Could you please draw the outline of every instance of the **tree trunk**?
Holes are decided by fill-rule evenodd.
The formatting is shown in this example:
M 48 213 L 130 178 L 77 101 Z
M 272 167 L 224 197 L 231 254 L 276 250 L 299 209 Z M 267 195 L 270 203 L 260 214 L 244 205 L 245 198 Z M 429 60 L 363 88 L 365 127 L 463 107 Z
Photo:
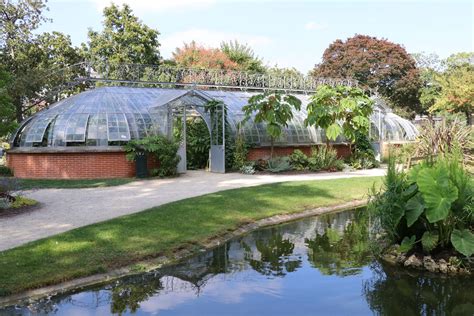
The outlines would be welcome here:
M 22 105 L 21 98 L 17 97 L 16 99 L 15 97 L 14 104 L 16 113 L 16 117 L 17 123 L 20 123 L 23 119 L 23 109 Z
M 274 139 L 273 137 L 269 138 L 271 139 L 271 146 L 270 159 L 273 159 L 274 145 Z
M 471 126 L 472 124 L 472 116 L 470 112 L 466 111 L 465 113 L 466 117 L 466 122 L 468 126 Z

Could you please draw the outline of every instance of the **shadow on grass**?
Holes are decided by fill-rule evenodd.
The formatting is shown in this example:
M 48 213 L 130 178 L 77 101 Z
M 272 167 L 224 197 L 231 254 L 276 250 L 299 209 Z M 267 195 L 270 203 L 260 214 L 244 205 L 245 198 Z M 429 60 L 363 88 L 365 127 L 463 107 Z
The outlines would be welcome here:
M 280 183 L 225 191 L 175 202 L 134 214 L 80 228 L 0 253 L 0 292 L 11 293 L 26 289 L 59 282 L 76 277 L 101 272 L 167 253 L 185 245 L 195 244 L 243 224 L 274 215 L 299 211 L 309 208 L 336 204 L 362 198 L 375 179 L 347 179 L 304 182 Z

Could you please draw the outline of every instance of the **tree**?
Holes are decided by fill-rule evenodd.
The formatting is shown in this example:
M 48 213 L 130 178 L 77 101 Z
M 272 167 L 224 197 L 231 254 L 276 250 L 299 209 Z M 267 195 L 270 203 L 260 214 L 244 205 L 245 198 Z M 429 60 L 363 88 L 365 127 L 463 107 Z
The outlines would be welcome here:
M 261 59 L 257 57 L 251 47 L 246 44 L 242 44 L 235 40 L 236 41 L 222 42 L 220 46 L 221 51 L 232 61 L 236 63 L 240 66 L 241 70 L 249 71 L 259 73 L 264 73 L 266 70 Z
M 15 108 L 15 118 L 19 122 L 37 108 L 38 101 L 43 100 L 53 86 L 60 83 L 61 79 L 57 76 L 53 76 L 52 72 L 62 67 L 75 63 L 80 59 L 76 49 L 72 47 L 70 38 L 58 32 L 46 33 L 39 35 L 32 34 L 40 24 L 49 20 L 42 15 L 46 8 L 46 1 L 38 0 L 21 0 L 17 1 L 1 1 L 0 6 L 0 57 L 4 70 L 10 74 L 7 89 L 10 98 Z
M 276 64 L 275 66 L 267 69 L 266 73 L 273 76 L 278 77 L 291 77 L 298 78 L 303 77 L 303 74 L 295 68 L 279 68 Z
M 188 44 L 186 42 L 182 48 L 177 48 L 173 54 L 173 58 L 177 65 L 181 67 L 193 68 L 208 69 L 237 70 L 241 68 L 238 63 L 230 59 L 225 53 L 218 49 L 214 48 L 207 48 L 193 41 Z
M 409 55 L 403 47 L 384 39 L 362 35 L 357 35 L 344 41 L 337 39 L 324 51 L 322 63 L 315 66 L 312 75 L 322 77 L 356 79 L 363 89 L 375 89 L 382 95 L 388 98 L 394 106 L 411 114 L 420 112 L 419 92 L 421 84 L 420 77 L 413 58 Z
M 267 91 L 265 93 L 252 96 L 248 101 L 248 104 L 242 108 L 245 115 L 245 120 L 248 120 L 254 114 L 254 123 L 260 123 L 264 122 L 266 125 L 266 129 L 271 141 L 271 159 L 273 156 L 274 140 L 281 136 L 283 128 L 287 126 L 289 121 L 293 119 L 293 110 L 301 110 L 301 101 L 297 98 L 289 94 L 284 94 L 279 92 Z
M 419 97 L 421 109 L 421 114 L 428 114 L 430 109 L 436 102 L 440 95 L 441 87 L 439 83 L 436 79 L 442 69 L 442 62 L 436 54 L 429 54 L 419 53 L 413 55 L 414 60 L 415 59 L 417 67 L 420 71 L 420 78 L 421 82 L 420 93 L 420 97 Z
M 431 112 L 443 110 L 450 112 L 465 114 L 467 124 L 472 124 L 472 115 L 474 104 L 474 53 L 461 53 L 449 57 L 445 62 L 446 68 L 444 72 L 437 76 L 437 80 L 441 87 L 440 95 L 430 109 Z
M 107 62 L 113 65 L 126 63 L 137 64 L 146 64 L 151 65 L 160 63 L 158 31 L 149 27 L 140 21 L 133 13 L 130 7 L 125 4 L 121 8 L 113 4 L 103 10 L 104 20 L 103 22 L 104 28 L 101 33 L 89 29 L 88 36 L 88 43 L 82 45 L 83 54 L 85 58 L 92 61 L 97 65 L 103 65 Z M 113 71 L 109 75 L 119 75 Z
M 368 134 L 370 123 L 369 117 L 373 110 L 373 100 L 366 96 L 362 89 L 345 86 L 338 86 L 334 87 L 327 85 L 320 85 L 317 89 L 315 94 L 311 97 L 311 101 L 307 106 L 307 117 L 305 121 L 307 125 L 321 128 L 325 130 L 327 147 L 330 140 L 334 141 L 341 135 L 351 142 L 355 141 L 356 133 Z
M 15 109 L 12 103 L 9 95 L 7 89 L 10 79 L 9 75 L 4 71 L 0 69 L 0 138 L 6 136 L 10 133 L 13 132 L 17 125 L 15 121 Z

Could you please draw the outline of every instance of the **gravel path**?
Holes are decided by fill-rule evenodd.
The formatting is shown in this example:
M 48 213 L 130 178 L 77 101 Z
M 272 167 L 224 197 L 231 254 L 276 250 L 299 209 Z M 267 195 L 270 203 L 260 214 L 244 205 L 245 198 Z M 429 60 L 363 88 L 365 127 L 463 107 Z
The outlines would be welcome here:
M 0 251 L 18 246 L 38 239 L 43 238 L 76 228 L 128 214 L 135 213 L 156 206 L 183 199 L 228 189 L 253 186 L 270 183 L 290 181 L 318 180 L 364 176 L 381 176 L 386 172 L 382 169 L 373 169 L 349 172 L 289 175 L 245 175 L 237 173 L 218 174 L 201 171 L 189 171 L 177 178 L 169 179 L 137 181 L 120 186 L 101 188 L 73 189 L 44 189 L 26 192 L 25 195 L 40 202 L 42 206 L 38 209 L 11 217 L 0 218 Z

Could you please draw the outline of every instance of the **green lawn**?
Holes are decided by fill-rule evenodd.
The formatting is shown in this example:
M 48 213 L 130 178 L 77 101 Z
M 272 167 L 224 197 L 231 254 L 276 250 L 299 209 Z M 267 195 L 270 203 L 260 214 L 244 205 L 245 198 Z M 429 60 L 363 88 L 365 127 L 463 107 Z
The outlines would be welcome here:
M 129 183 L 137 180 L 134 178 L 115 178 L 111 179 L 82 179 L 78 180 L 60 179 L 18 179 L 18 184 L 22 190 L 34 189 L 57 188 L 94 188 L 103 187 L 116 186 L 124 184 Z
M 277 214 L 300 212 L 306 209 L 337 204 L 367 197 L 368 190 L 374 185 L 379 186 L 382 178 L 373 177 L 302 182 L 290 182 L 224 191 L 168 204 L 138 213 L 77 229 L 0 253 L 0 295 L 6 295 L 28 289 L 51 284 L 124 266 L 146 259 L 169 253 L 179 248 L 197 244 L 211 237 L 236 228 L 240 225 Z

